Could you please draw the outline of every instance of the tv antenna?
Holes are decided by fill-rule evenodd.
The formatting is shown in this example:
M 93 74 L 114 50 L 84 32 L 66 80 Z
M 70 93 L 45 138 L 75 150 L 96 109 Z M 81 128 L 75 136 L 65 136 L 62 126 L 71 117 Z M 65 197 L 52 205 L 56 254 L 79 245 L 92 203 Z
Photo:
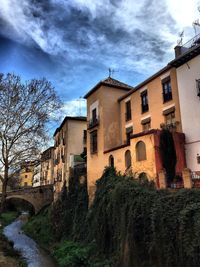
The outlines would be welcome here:
M 184 45 L 183 44 L 184 30 L 183 31 L 179 33 L 179 36 L 180 38 L 177 42 L 178 45 L 180 46 Z
M 195 37 L 197 34 L 197 27 L 200 27 L 200 23 L 198 18 L 197 20 L 195 20 L 192 24 L 193 27 L 195 32 Z M 200 7 L 198 7 L 198 10 L 200 10 Z
M 109 73 L 109 77 L 111 77 L 115 74 L 113 73 L 119 72 L 111 68 L 108 68 Z

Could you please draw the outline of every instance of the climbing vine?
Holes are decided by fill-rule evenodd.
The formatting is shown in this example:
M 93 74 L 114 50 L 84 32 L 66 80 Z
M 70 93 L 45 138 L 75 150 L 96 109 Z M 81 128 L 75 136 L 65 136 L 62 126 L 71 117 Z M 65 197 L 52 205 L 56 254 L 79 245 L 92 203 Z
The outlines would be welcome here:
M 160 151 L 162 162 L 163 167 L 165 168 L 168 182 L 172 182 L 175 177 L 175 169 L 177 161 L 176 152 L 173 137 L 171 132 L 167 129 L 163 129 L 161 132 L 160 137 Z
M 173 266 L 180 267 L 194 267 L 199 266 L 200 260 L 200 191 L 196 189 L 187 190 L 183 189 L 173 193 L 168 191 L 156 190 L 151 183 L 137 180 L 132 177 L 125 176 L 118 173 L 112 168 L 106 168 L 102 176 L 96 183 L 96 194 L 92 205 L 88 210 L 87 189 L 76 180 L 71 180 L 67 191 L 66 189 L 58 203 L 62 206 L 60 216 L 59 214 L 60 210 L 53 211 L 55 228 L 65 234 L 65 239 L 74 240 L 89 245 L 95 246 L 95 253 L 101 256 L 112 259 L 113 264 L 110 266 L 121 267 L 145 267 L 149 266 L 158 267 L 169 267 Z

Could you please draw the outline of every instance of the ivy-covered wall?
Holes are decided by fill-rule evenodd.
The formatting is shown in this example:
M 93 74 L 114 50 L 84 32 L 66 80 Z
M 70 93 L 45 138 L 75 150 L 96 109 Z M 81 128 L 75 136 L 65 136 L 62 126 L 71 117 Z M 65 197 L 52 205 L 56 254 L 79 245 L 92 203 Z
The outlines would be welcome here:
M 88 210 L 88 204 L 87 187 L 86 183 L 79 183 L 78 177 L 70 180 L 69 188 L 63 188 L 62 197 L 52 206 L 48 221 L 51 225 L 54 243 L 64 242 L 64 246 L 59 247 L 57 255 L 64 262 L 63 255 L 66 255 L 68 263 L 71 249 L 73 250 L 73 262 L 77 262 L 78 252 L 84 248 L 93 248 L 83 252 L 81 259 L 81 266 L 116 267 L 192 267 L 200 266 L 200 189 L 184 189 L 174 192 L 155 189 L 154 184 L 142 179 L 140 181 L 133 178 L 121 175 L 111 168 L 106 168 L 103 175 L 97 182 L 97 188 L 93 204 Z M 109 260 L 95 265 L 91 259 L 96 257 Z M 66 240 L 81 244 L 78 251 L 76 245 L 70 243 L 66 243 Z M 71 265 L 61 265 L 66 267 Z

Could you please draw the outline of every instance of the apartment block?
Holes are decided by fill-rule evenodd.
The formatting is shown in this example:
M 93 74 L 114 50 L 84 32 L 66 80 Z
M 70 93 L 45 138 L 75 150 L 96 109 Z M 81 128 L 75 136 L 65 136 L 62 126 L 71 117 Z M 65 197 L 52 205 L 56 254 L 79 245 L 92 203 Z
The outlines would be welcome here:
M 87 168 L 88 188 L 91 199 L 95 190 L 96 180 L 100 178 L 104 170 L 105 166 L 113 166 L 122 173 L 132 172 L 135 177 L 145 176 L 148 180 L 153 180 L 159 188 L 159 174 L 163 169 L 159 150 L 160 134 L 163 127 L 170 129 L 173 136 L 178 161 L 176 165 L 176 174 L 179 175 L 186 166 L 184 146 L 185 141 L 185 137 L 182 132 L 182 128 L 176 71 L 175 67 L 168 65 L 134 88 L 110 77 L 100 82 L 85 95 L 87 102 L 88 129 L 87 144 Z
M 180 103 L 180 107 L 182 126 L 183 132 L 185 133 L 186 141 L 185 146 L 187 166 L 192 172 L 193 177 L 200 178 L 200 121 L 199 117 L 200 111 L 200 34 L 189 40 L 186 44 L 180 45 L 175 47 L 176 58 L 168 64 L 176 69 L 177 77 L 179 99 Z
M 70 168 L 72 168 L 74 164 L 76 157 L 82 154 L 86 153 L 86 136 L 87 124 L 86 117 L 72 117 L 66 116 L 59 128 L 57 128 L 54 134 L 54 168 L 53 173 L 55 190 L 56 194 L 60 192 L 65 181 L 68 185 L 68 180 L 70 173 Z
M 54 171 L 54 147 L 49 147 L 48 149 L 44 151 L 41 155 L 41 170 L 40 185 L 46 185 L 53 184 L 54 182 L 54 175 L 53 177 Z

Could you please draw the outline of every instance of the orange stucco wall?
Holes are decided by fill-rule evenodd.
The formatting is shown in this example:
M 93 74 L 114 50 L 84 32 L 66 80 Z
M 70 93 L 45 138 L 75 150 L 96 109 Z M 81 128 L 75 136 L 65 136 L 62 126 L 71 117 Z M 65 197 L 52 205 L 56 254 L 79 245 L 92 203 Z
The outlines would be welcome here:
M 160 124 L 165 122 L 165 119 L 162 113 L 164 109 L 173 105 L 175 106 L 175 111 L 176 121 L 178 122 L 177 131 L 182 131 L 181 122 L 179 101 L 177 85 L 176 70 L 175 68 L 172 68 L 150 82 L 133 93 L 127 99 L 131 99 L 132 115 L 132 120 L 125 122 L 125 106 L 126 98 L 120 102 L 121 107 L 121 117 L 122 135 L 122 139 L 125 140 L 126 138 L 125 132 L 126 126 L 132 123 L 133 127 L 133 132 L 134 134 L 142 132 L 142 128 L 141 119 L 150 116 L 151 118 L 151 129 L 160 129 Z M 172 93 L 173 99 L 164 103 L 163 104 L 162 85 L 162 80 L 166 75 L 171 77 L 171 81 Z M 141 99 L 140 95 L 143 89 L 147 89 L 148 97 L 149 111 L 141 114 Z
M 96 180 L 100 178 L 105 167 L 108 166 L 109 156 L 112 154 L 115 160 L 115 166 L 118 171 L 125 172 L 125 162 L 124 155 L 127 149 L 130 149 L 132 158 L 132 171 L 137 175 L 142 172 L 146 173 L 148 177 L 156 182 L 157 174 L 155 140 L 152 134 L 145 135 L 131 139 L 130 145 L 107 153 L 104 152 L 107 151 L 118 146 L 122 146 L 126 144 L 126 128 L 132 126 L 133 126 L 133 134 L 137 134 L 143 131 L 141 121 L 147 117 L 151 117 L 151 129 L 160 129 L 160 125 L 166 121 L 162 111 L 175 106 L 175 116 L 177 124 L 177 131 L 182 133 L 179 99 L 177 87 L 176 69 L 172 67 L 148 82 L 140 88 L 139 87 L 125 98 L 119 102 L 118 100 L 120 96 L 126 95 L 126 92 L 113 88 L 107 88 L 102 86 L 87 98 L 87 109 L 88 117 L 91 115 L 90 107 L 95 101 L 98 102 L 99 115 L 100 121 L 98 126 L 88 130 L 88 140 L 87 145 L 88 149 L 87 160 L 87 166 L 88 188 L 91 199 L 94 192 Z M 136 159 L 135 147 L 136 143 L 141 140 L 146 143 L 147 157 L 145 161 L 138 162 Z M 170 75 L 172 92 L 172 100 L 163 103 L 163 95 L 162 80 L 168 77 Z M 90 132 L 96 129 L 98 133 L 98 149 L 97 153 L 93 154 L 90 153 Z M 147 89 L 148 95 L 149 112 L 141 113 L 141 92 Z M 128 121 L 125 120 L 125 104 L 127 100 L 131 100 L 132 119 Z

